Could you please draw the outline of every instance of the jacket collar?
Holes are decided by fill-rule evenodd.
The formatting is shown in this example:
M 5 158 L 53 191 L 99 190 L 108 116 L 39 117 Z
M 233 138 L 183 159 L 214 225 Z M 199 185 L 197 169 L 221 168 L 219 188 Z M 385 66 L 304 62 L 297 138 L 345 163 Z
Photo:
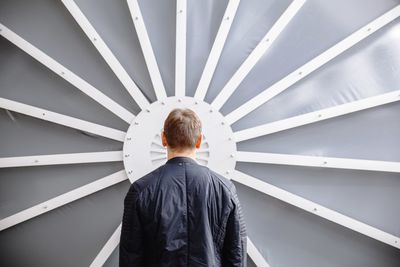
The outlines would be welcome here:
M 167 160 L 166 164 L 183 163 L 189 163 L 198 164 L 197 161 L 190 157 L 181 156 L 177 156 L 172 158 L 168 160 Z

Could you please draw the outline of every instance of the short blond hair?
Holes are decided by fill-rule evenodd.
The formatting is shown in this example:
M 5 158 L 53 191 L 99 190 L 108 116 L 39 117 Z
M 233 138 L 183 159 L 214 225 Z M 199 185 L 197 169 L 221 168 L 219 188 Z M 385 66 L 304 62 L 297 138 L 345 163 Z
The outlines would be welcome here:
M 188 108 L 174 108 L 169 114 L 164 123 L 164 128 L 163 130 L 165 134 L 169 147 L 174 150 L 181 151 L 187 149 L 194 149 L 197 140 L 201 134 L 202 130 L 202 125 L 200 119 L 196 113 L 192 110 Z

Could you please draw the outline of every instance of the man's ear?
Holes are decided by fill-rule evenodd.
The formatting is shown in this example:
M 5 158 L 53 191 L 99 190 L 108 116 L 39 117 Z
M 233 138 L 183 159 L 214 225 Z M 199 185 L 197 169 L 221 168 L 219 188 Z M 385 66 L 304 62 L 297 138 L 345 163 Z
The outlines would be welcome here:
M 201 145 L 202 141 L 202 134 L 200 134 L 200 135 L 196 141 L 195 147 L 197 148 L 195 149 L 199 149 Z
M 165 133 L 163 130 L 161 136 L 162 141 L 162 145 L 165 147 L 168 145 Z

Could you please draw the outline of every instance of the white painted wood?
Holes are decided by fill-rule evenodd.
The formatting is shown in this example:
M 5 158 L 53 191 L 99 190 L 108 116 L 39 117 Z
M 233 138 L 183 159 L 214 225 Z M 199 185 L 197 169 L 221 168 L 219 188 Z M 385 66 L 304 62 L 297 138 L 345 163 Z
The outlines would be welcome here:
M 71 84 L 84 93 L 103 106 L 120 118 L 129 124 L 135 117 L 133 114 L 117 103 L 87 82 L 65 67 L 34 46 L 0 23 L 0 35 L 1 35 L 28 54 Z
M 253 243 L 249 237 L 247 237 L 247 252 L 250 257 L 257 267 L 270 267 L 270 266 L 264 258 L 260 252 Z
M 91 163 L 110 162 L 123 161 L 122 151 L 107 151 L 105 152 L 95 152 L 77 153 L 61 154 L 39 155 L 28 156 L 12 157 L 4 157 L 0 158 L 0 168 L 16 167 L 37 166 L 59 165 L 62 164 L 74 164 Z
M 194 98 L 201 100 L 203 100 L 206 94 L 210 84 L 216 68 L 224 46 L 229 32 L 233 21 L 235 17 L 240 1 L 241 0 L 229 0 L 227 7 L 224 14 L 218 31 L 211 50 L 195 93 Z
M 275 164 L 297 166 L 316 167 L 333 168 L 344 169 L 361 170 L 372 171 L 391 172 L 400 173 L 400 162 L 395 162 L 372 160 L 341 158 L 314 156 L 296 155 L 288 154 L 266 153 L 256 152 L 238 151 L 236 155 L 236 160 L 240 162 L 247 162 L 258 163 Z
M 181 97 L 185 96 L 186 78 L 186 42 L 187 20 L 187 0 L 177 0 L 176 5 L 176 49 L 175 54 L 176 52 L 175 71 L 175 96 Z
M 374 239 L 394 247 L 400 249 L 400 238 L 354 219 L 306 199 L 260 180 L 237 170 L 235 170 L 230 176 L 231 179 L 242 184 L 287 203 L 338 224 Z
M 338 56 L 369 36 L 392 21 L 400 16 L 400 4 L 386 13 L 360 29 L 349 36 L 299 68 L 284 78 L 263 91 L 227 115 L 226 119 L 228 123 L 232 124 L 243 117 L 288 88 L 313 72 L 334 58 Z
M 218 110 L 223 106 L 228 99 L 234 92 L 241 83 L 265 53 L 271 46 L 273 42 L 277 39 L 280 34 L 304 4 L 306 0 L 294 0 L 276 22 L 255 48 L 250 54 L 231 78 L 213 101 L 211 105 Z
M 100 267 L 104 265 L 104 264 L 118 245 L 120 241 L 120 237 L 121 233 L 122 223 L 120 223 L 120 224 L 109 239 L 91 264 L 90 267 Z
M 79 119 L 61 114 L 44 109 L 3 98 L 0 98 L 0 108 L 13 111 L 37 118 L 55 123 L 72 128 L 77 129 L 91 133 L 111 139 L 123 142 L 125 137 L 126 133 L 122 131 L 94 123 Z
M 398 101 L 400 100 L 400 90 L 395 91 L 379 95 L 340 105 L 304 114 L 273 122 L 250 128 L 234 132 L 234 138 L 236 142 L 247 140 L 261 136 L 266 135 L 293 128 L 317 122 L 336 117 L 367 109 L 379 106 Z
M 1 220 L 0 221 L 0 231 L 4 230 L 15 225 L 23 222 L 47 212 L 64 205 L 67 204 L 96 192 L 114 185 L 128 179 L 125 170 L 121 170 L 110 175 L 104 177 L 98 180 L 77 188 L 53 198 L 12 215 Z
M 132 97 L 142 110 L 146 108 L 149 104 L 149 102 L 134 82 L 118 60 L 89 21 L 82 12 L 77 5 L 73 0 L 61 0 L 62 2 L 88 37 L 109 66 L 126 89 Z
M 143 53 L 145 60 L 156 95 L 158 100 L 162 99 L 167 97 L 166 92 L 158 66 L 150 40 L 147 31 L 141 11 L 137 0 L 127 0 L 128 5 L 132 18 L 137 34 Z

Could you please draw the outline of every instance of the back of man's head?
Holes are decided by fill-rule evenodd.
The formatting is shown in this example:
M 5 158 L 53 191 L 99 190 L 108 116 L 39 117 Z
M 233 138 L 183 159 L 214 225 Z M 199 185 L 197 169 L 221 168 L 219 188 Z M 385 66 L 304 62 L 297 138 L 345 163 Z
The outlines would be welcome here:
M 190 109 L 186 108 L 174 108 L 169 114 L 164 123 L 164 133 L 170 148 L 176 151 L 181 151 L 189 149 L 194 149 L 198 139 L 201 135 L 202 129 L 202 125 L 200 119 L 196 113 Z

